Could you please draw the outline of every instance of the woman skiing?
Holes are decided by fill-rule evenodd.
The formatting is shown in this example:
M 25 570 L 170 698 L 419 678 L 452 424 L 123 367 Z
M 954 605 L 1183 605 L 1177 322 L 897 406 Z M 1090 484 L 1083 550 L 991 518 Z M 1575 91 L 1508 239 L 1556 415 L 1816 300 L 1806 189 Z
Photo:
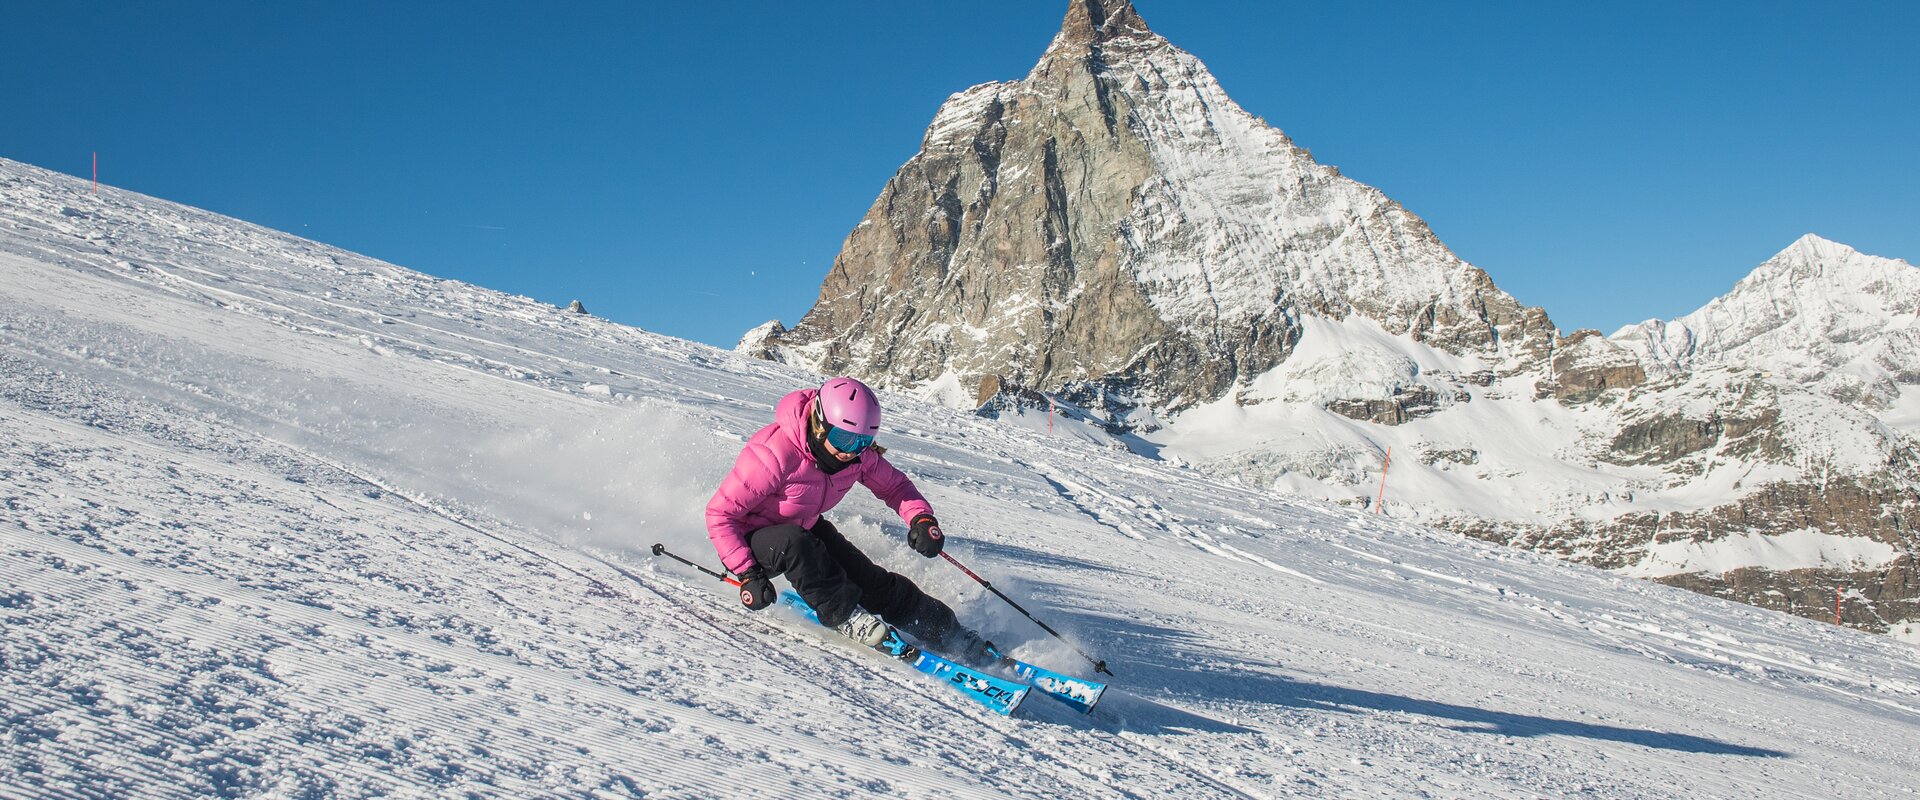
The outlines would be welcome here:
M 908 522 L 908 544 L 926 558 L 939 555 L 944 538 L 930 505 L 906 475 L 889 463 L 873 440 L 881 424 L 881 406 L 871 389 L 856 379 L 837 376 L 818 388 L 793 391 L 777 403 L 775 421 L 752 436 L 706 507 L 709 535 L 725 567 L 742 578 L 740 600 L 752 611 L 768 607 L 776 597 L 770 578 L 784 575 L 823 623 L 868 646 L 881 647 L 894 625 L 936 651 L 970 666 L 983 667 L 998 661 L 990 644 L 959 623 L 950 607 L 926 594 L 909 579 L 879 567 L 823 517 L 859 482 Z

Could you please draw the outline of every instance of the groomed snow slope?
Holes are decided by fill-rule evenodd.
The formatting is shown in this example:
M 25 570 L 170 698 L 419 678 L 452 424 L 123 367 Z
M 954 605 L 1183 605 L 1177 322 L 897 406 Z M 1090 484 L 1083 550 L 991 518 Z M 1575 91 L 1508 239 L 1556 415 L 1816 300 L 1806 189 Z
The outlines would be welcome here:
M 746 613 L 717 584 L 647 555 L 652 542 L 710 561 L 699 511 L 744 438 L 768 420 L 777 397 L 818 377 L 417 273 L 201 212 L 0 160 L 0 670 L 0 795 L 11 797 L 825 797 L 1908 797 L 1920 786 L 1920 653 L 1906 644 L 1594 571 L 1325 505 L 1235 487 L 1099 446 L 892 397 L 886 444 L 936 504 L 956 555 L 1114 667 L 1114 691 L 1090 719 L 1034 697 L 1015 719 L 997 718 L 775 612 Z M 899 522 L 871 498 L 856 498 L 832 516 L 869 553 L 955 603 L 963 616 L 1032 661 L 1083 672 L 1079 659 L 944 564 L 908 553 Z

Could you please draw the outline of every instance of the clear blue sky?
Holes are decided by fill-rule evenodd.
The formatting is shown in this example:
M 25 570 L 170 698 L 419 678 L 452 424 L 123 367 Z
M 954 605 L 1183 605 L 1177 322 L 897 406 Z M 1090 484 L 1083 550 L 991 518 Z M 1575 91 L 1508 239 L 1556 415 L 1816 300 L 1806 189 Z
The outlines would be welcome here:
M 725 3 L 339 2 L 11 3 L 0 26 L 0 155 L 83 177 L 98 150 L 104 182 L 282 229 L 432 274 L 561 303 L 581 298 L 595 314 L 672 335 L 729 347 L 747 328 L 774 317 L 793 324 L 810 305 L 839 245 L 919 139 L 943 98 L 976 83 L 1024 77 L 1058 27 L 1066 0 L 970 0 L 964 3 L 734 1 Z M 1349 176 L 1376 186 L 1429 221 L 1444 241 L 1526 304 L 1544 306 L 1562 329 L 1614 327 L 1694 310 L 1803 233 L 1814 232 L 1876 254 L 1920 262 L 1920 3 L 1231 2 L 1136 0 L 1150 26 L 1205 61 L 1233 97 Z

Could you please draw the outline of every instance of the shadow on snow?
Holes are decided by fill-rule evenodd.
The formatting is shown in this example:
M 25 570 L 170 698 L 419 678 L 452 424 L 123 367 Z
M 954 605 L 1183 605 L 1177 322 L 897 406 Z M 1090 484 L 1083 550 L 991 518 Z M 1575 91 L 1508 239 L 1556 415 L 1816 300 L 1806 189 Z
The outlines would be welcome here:
M 1552 735 L 1627 743 L 1658 749 L 1713 755 L 1788 758 L 1791 753 L 1734 744 L 1699 736 L 1513 713 L 1379 692 L 1296 680 L 1256 669 L 1206 666 L 1220 664 L 1231 655 L 1195 642 L 1194 637 L 1178 631 L 1068 607 L 1050 606 L 1028 599 L 1022 604 L 1042 619 L 1077 618 L 1078 624 L 1067 627 L 1089 643 L 1105 642 L 1101 649 L 1117 675 L 1110 679 L 1113 689 L 1092 719 L 1080 718 L 1082 724 L 1117 731 L 1157 734 L 1208 733 L 1255 733 L 1253 728 L 1162 703 L 1146 695 L 1285 707 L 1346 714 L 1396 713 L 1453 721 L 1444 727 L 1457 732 L 1528 738 Z M 1087 565 L 1012 546 L 976 543 L 982 551 L 997 551 L 997 557 L 1085 572 Z M 639 577 L 621 568 L 627 578 L 645 584 Z M 1061 663 L 1069 673 L 1087 672 Z
M 1181 632 L 1066 606 L 1041 604 L 1029 600 L 1022 603 L 1043 619 L 1076 618 L 1065 630 L 1078 632 L 1089 652 L 1108 660 L 1117 677 L 1109 678 L 1114 688 L 1089 723 L 1095 726 L 1140 733 L 1250 733 L 1255 731 L 1235 722 L 1206 716 L 1152 699 L 1149 694 L 1165 699 L 1192 698 L 1211 702 L 1255 704 L 1343 714 L 1394 713 L 1452 721 L 1445 728 L 1464 733 L 1526 738 L 1560 736 L 1627 743 L 1658 749 L 1702 754 L 1771 758 L 1791 758 L 1788 752 L 1734 744 L 1700 736 L 1509 712 L 1293 679 L 1260 669 L 1223 664 L 1234 655 L 1207 647 Z M 1002 553 L 1003 557 L 1022 559 L 1038 554 Z

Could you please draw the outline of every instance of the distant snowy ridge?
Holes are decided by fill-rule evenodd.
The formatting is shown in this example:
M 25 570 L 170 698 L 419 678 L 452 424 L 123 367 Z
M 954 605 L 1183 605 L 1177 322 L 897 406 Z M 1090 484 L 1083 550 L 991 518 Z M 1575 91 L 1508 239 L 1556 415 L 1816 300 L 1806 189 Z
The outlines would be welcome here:
M 1712 366 L 1739 367 L 1771 371 L 1801 382 L 1817 383 L 1883 410 L 1899 400 L 1899 386 L 1920 383 L 1920 270 L 1907 262 L 1862 254 L 1853 248 L 1809 234 L 1754 270 L 1725 294 L 1695 312 L 1669 322 L 1651 321 L 1622 329 L 1609 338 L 1639 354 L 1653 368 L 1668 373 Z
M 1447 379 L 1486 368 L 1359 320 L 1310 323 L 1293 357 L 1233 395 L 1177 417 L 1166 431 L 1148 436 L 1168 455 L 1291 492 L 1371 507 L 1381 491 L 1396 512 L 1493 539 L 1522 543 L 1575 559 L 1828 619 L 1848 587 L 1872 587 L 1852 612 L 1852 624 L 1884 631 L 1918 615 L 1910 572 L 1920 540 L 1912 524 L 1920 502 L 1920 377 L 1899 353 L 1913 340 L 1914 270 L 1904 262 L 1868 257 L 1824 240 L 1804 239 L 1764 265 L 1727 297 L 1670 326 L 1650 322 L 1608 338 L 1584 334 L 1558 341 L 1552 371 L 1478 383 Z M 1433 412 L 1386 425 L 1351 419 L 1338 405 L 1418 392 Z M 1570 376 L 1608 376 L 1575 393 L 1566 391 Z

